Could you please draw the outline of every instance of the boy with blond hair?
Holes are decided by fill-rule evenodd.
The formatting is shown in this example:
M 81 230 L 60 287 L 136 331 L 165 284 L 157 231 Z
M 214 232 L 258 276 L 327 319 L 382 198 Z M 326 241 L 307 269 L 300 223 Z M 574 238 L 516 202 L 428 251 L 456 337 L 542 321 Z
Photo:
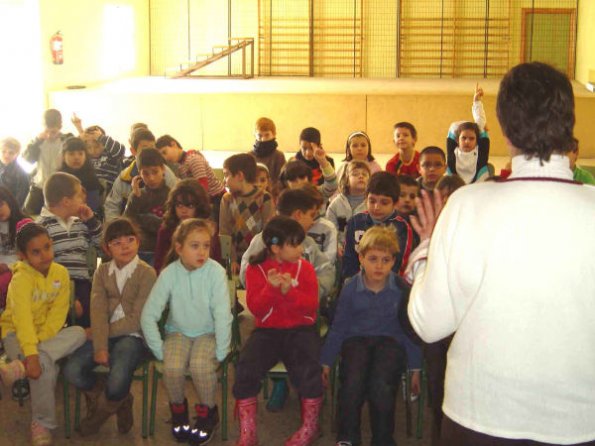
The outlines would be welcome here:
M 258 163 L 261 163 L 268 167 L 272 185 L 273 197 L 277 196 L 280 190 L 279 176 L 286 161 L 285 156 L 281 151 L 277 149 L 276 132 L 276 127 L 274 122 L 270 118 L 262 117 L 256 121 L 255 128 L 255 133 L 256 141 L 250 154 L 255 158 Z

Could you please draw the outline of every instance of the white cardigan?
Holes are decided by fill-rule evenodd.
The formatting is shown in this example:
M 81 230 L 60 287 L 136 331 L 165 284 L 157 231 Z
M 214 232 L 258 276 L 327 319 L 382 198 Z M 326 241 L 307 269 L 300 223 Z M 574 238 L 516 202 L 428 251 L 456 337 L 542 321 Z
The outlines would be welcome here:
M 547 443 L 570 444 L 592 441 L 595 435 L 595 187 L 555 180 L 573 180 L 567 158 L 555 155 L 548 164 L 518 156 L 513 159 L 511 180 L 503 183 L 488 182 L 463 187 L 451 196 L 439 219 L 430 243 L 427 266 L 417 269 L 408 310 L 413 327 L 426 342 L 434 342 L 456 331 L 448 353 L 443 411 L 448 417 L 466 428 L 493 436 L 514 439 L 529 439 Z

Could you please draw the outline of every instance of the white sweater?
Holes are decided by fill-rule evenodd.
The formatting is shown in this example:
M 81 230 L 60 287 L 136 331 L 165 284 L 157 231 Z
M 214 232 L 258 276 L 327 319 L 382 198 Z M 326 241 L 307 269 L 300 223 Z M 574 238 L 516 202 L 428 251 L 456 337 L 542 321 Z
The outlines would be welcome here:
M 513 159 L 511 180 L 503 183 L 487 182 L 464 187 L 451 196 L 439 219 L 430 243 L 427 266 L 418 269 L 411 295 L 409 314 L 413 327 L 426 342 L 434 342 L 456 331 L 448 353 L 443 411 L 448 417 L 466 428 L 493 436 L 513 439 L 524 438 L 547 443 L 568 444 L 587 442 L 595 439 L 595 264 L 593 254 L 595 246 L 595 187 L 568 183 L 573 178 L 566 157 L 555 156 L 541 167 L 539 161 L 518 156 Z

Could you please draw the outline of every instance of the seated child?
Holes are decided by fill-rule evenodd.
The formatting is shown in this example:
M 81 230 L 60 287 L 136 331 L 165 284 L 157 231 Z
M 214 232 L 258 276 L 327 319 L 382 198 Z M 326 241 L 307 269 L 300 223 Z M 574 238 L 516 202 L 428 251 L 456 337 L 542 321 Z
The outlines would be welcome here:
M 348 136 L 345 149 L 346 155 L 344 159 L 337 170 L 337 178 L 340 181 L 345 172 L 345 169 L 348 163 L 352 160 L 364 161 L 368 164 L 371 174 L 382 171 L 381 167 L 377 162 L 372 154 L 371 143 L 368 135 L 362 131 L 355 131 Z
M 168 396 L 172 419 L 172 434 L 178 442 L 189 441 L 191 445 L 205 444 L 212 439 L 213 433 L 219 422 L 219 415 L 216 403 L 217 391 L 217 364 L 225 359 L 230 349 L 232 319 L 226 273 L 223 267 L 209 258 L 210 242 L 213 235 L 210 221 L 191 218 L 181 222 L 172 236 L 174 249 L 166 267 L 159 276 L 142 311 L 141 324 L 147 343 L 156 358 L 163 361 L 163 377 Z M 189 428 L 188 402 L 184 394 L 186 370 L 190 372 L 199 401 L 195 406 L 196 422 L 194 429 Z M 165 342 L 161 336 L 158 324 L 168 306 L 168 315 L 165 324 Z
M 329 374 L 337 356 L 341 351 L 341 367 L 338 406 L 338 418 L 337 445 L 361 445 L 360 421 L 362 406 L 366 400 L 369 406 L 373 445 L 396 445 L 394 440 L 395 404 L 400 376 L 408 368 L 421 370 L 421 350 L 406 335 L 400 321 L 400 312 L 405 312 L 410 288 L 405 281 L 391 270 L 395 262 L 399 246 L 394 231 L 388 228 L 374 226 L 366 231 L 359 243 L 359 259 L 363 269 L 348 281 L 342 289 L 333 323 L 322 350 L 321 359 L 323 381 L 328 384 Z
M 446 202 L 449 196 L 462 186 L 465 186 L 465 182 L 457 175 L 443 176 L 437 183 L 435 189 L 439 191 L 441 195 L 443 201 Z
M 595 177 L 588 171 L 582 168 L 576 164 L 579 154 L 579 140 L 573 137 L 574 143 L 574 148 L 566 154 L 569 159 L 570 168 L 573 172 L 573 179 L 584 184 L 588 184 L 595 185 Z
M 114 182 L 111 190 L 105 202 L 105 220 L 108 221 L 122 214 L 127 204 L 129 195 L 132 191 L 132 179 L 140 174 L 136 162 L 136 157 L 146 148 L 155 148 L 155 136 L 145 127 L 138 127 L 133 132 L 131 136 L 131 150 L 132 156 L 128 163 L 120 173 Z M 165 183 L 170 188 L 176 184 L 177 180 L 175 175 L 169 167 L 165 166 Z M 140 123 L 135 126 L 145 125 Z
M 272 188 L 270 174 L 267 166 L 261 163 L 257 163 L 257 174 L 255 184 L 262 192 L 267 192 L 272 195 Z
M 124 214 L 141 228 L 141 243 L 139 251 L 139 256 L 152 266 L 158 231 L 162 223 L 164 212 L 164 206 L 169 193 L 169 188 L 165 182 L 165 161 L 159 151 L 153 148 L 146 148 L 137 156 L 137 166 L 140 174 L 133 178 L 131 183 L 132 189 Z
M 441 148 L 434 146 L 427 146 L 420 153 L 420 171 L 421 175 L 417 180 L 420 186 L 420 188 L 430 193 L 433 191 L 435 186 L 438 181 L 446 173 L 446 156 L 444 152 Z
M 271 196 L 255 186 L 256 174 L 256 162 L 250 154 L 236 154 L 224 160 L 223 171 L 226 185 L 229 191 L 222 197 L 219 221 L 219 235 L 228 235 L 232 237 L 231 257 L 232 273 L 237 275 L 243 253 L 248 247 L 253 237 L 261 231 L 266 223 L 272 216 L 274 212 Z
M 458 174 L 467 184 L 485 180 L 489 177 L 488 166 L 488 162 L 490 142 L 486 127 L 486 119 L 482 101 L 483 91 L 477 84 L 476 86 L 472 108 L 472 112 L 475 122 L 455 122 L 451 124 L 447 139 L 447 162 L 449 174 Z
M 208 195 L 204 188 L 195 179 L 185 179 L 178 182 L 169 193 L 165 206 L 163 221 L 158 231 L 154 260 L 154 268 L 158 274 L 164 267 L 166 256 L 172 248 L 172 235 L 180 222 L 189 218 L 196 218 L 209 219 L 211 215 L 211 208 Z M 212 236 L 211 245 L 210 257 L 221 264 L 221 255 L 220 244 L 218 234 Z
M 14 138 L 9 137 L 0 140 L 0 185 L 5 186 L 11 193 L 21 208 L 22 208 L 29 190 L 29 184 L 30 180 L 29 176 L 18 163 L 17 160 L 21 147 L 19 141 Z
M 321 141 L 321 136 L 319 130 L 313 127 L 309 127 L 302 130 L 299 139 L 300 149 L 292 159 L 295 159 L 303 162 L 311 169 L 311 183 L 316 186 L 321 186 L 326 179 L 323 175 L 323 170 L 321 165 L 315 155 L 317 149 L 322 148 Z M 334 161 L 331 157 L 325 156 L 325 160 L 332 166 L 334 173 Z
M 396 177 L 387 172 L 378 172 L 371 176 L 366 192 L 367 211 L 354 215 L 348 222 L 346 232 L 345 252 L 343 257 L 342 274 L 343 278 L 348 278 L 360 272 L 360 264 L 357 248 L 361 238 L 367 229 L 375 225 L 390 226 L 395 229 L 400 248 L 393 264 L 393 271 L 398 274 L 403 274 L 406 267 L 410 253 L 415 247 L 416 241 L 411 227 L 404 218 L 398 216 L 395 208 L 400 195 L 400 188 Z
M 102 224 L 92 211 L 85 203 L 85 195 L 79 179 L 69 173 L 57 172 L 49 177 L 45 184 L 44 191 L 46 206 L 42 210 L 37 222 L 46 228 L 53 242 L 56 262 L 66 267 L 71 278 L 74 282 L 77 311 L 77 323 L 85 328 L 90 326 L 90 304 L 91 282 L 87 260 L 89 249 L 93 246 L 99 249 L 102 229 Z
M 256 141 L 250 154 L 254 157 L 256 161 L 267 166 L 272 182 L 272 196 L 276 197 L 280 191 L 280 185 L 279 178 L 282 168 L 286 161 L 284 153 L 277 149 L 278 144 L 276 140 L 276 127 L 274 123 L 270 118 L 262 117 L 256 121 L 255 128 L 255 133 Z
M 94 275 L 92 290 L 91 309 L 91 338 L 70 357 L 64 369 L 64 374 L 70 383 L 83 391 L 86 401 L 87 415 L 80 423 L 80 435 L 86 436 L 96 433 L 110 416 L 117 414 L 118 432 L 127 433 L 133 425 L 133 397 L 130 390 L 134 372 L 148 352 L 140 330 L 140 318 L 142 310 L 156 278 L 154 269 L 137 257 L 140 241 L 136 230 L 130 221 L 124 218 L 117 218 L 108 223 L 105 229 L 103 239 L 102 247 L 113 260 L 101 264 Z M 92 369 L 98 365 L 102 365 L 109 368 L 104 388 L 103 382 Z
M 104 184 L 105 189 L 104 193 L 109 193 L 115 180 L 122 169 L 126 147 L 106 134 L 105 130 L 98 125 L 94 125 L 83 129 L 81 119 L 75 114 L 73 114 L 72 121 L 79 133 L 79 137 L 85 141 L 87 149 L 88 156 L 97 176 Z
M 386 171 L 391 173 L 396 176 L 403 175 L 407 175 L 417 179 L 420 175 L 420 156 L 419 152 L 415 151 L 415 146 L 417 139 L 417 132 L 413 124 L 406 122 L 399 122 L 394 125 L 393 130 L 393 140 L 395 145 L 399 152 L 390 159 L 386 165 Z
M 73 135 L 69 133 L 65 134 L 61 133 L 62 125 L 62 117 L 60 112 L 55 109 L 49 109 L 44 112 L 44 129 L 27 147 L 23 154 L 23 158 L 30 163 L 36 163 L 36 168 L 31 183 L 30 189 L 24 205 L 24 211 L 29 215 L 38 215 L 44 203 L 43 189 L 45 182 L 49 176 L 57 171 L 62 162 L 62 152 L 63 142 Z
M 86 144 L 81 138 L 71 137 L 64 142 L 62 153 L 63 161 L 61 166 L 57 171 L 71 174 L 78 178 L 82 185 L 86 194 L 86 203 L 94 212 L 98 212 L 102 206 L 101 199 L 103 192 L 103 188 L 100 184 L 86 151 Z
M 347 222 L 353 215 L 366 210 L 365 194 L 370 176 L 370 171 L 367 163 L 361 161 L 353 160 L 348 165 L 346 169 L 346 173 L 342 178 L 339 184 L 339 193 L 331 202 L 326 211 L 326 218 L 336 226 L 338 233 L 338 254 L 341 258 L 344 250 L 345 238 L 345 231 Z
M 177 140 L 169 135 L 163 135 L 157 139 L 155 144 L 157 149 L 161 152 L 166 161 L 177 167 L 178 177 L 183 179 L 188 178 L 193 178 L 203 187 L 208 194 L 210 201 L 213 206 L 213 214 L 218 220 L 220 203 L 222 197 L 225 192 L 224 185 L 215 175 L 204 155 L 197 150 L 191 150 L 185 151 Z
M 41 225 L 29 222 L 17 228 L 16 245 L 20 261 L 14 266 L 14 275 L 9 287 L 7 308 L 0 317 L 0 335 L 8 357 L 12 362 L 0 367 L 0 377 L 5 385 L 9 386 L 18 379 L 29 378 L 32 420 L 31 425 L 31 439 L 34 446 L 50 445 L 52 441 L 50 430 L 57 428 L 55 390 L 59 368 L 56 362 L 72 353 L 84 343 L 86 338 L 83 328 L 76 326 L 63 328 L 69 311 L 70 295 L 70 281 L 67 269 L 53 261 L 53 253 L 52 242 L 46 229 Z
M 318 420 L 323 398 L 323 391 L 319 361 L 320 349 L 320 338 L 316 325 L 318 298 L 316 274 L 311 264 L 301 258 L 305 232 L 299 223 L 287 217 L 277 215 L 264 227 L 263 238 L 266 248 L 251 258 L 246 273 L 246 301 L 250 312 L 254 315 L 256 327 L 242 349 L 236 370 L 236 379 L 233 388 L 240 419 L 240 437 L 237 444 L 244 446 L 256 446 L 258 442 L 256 428 L 257 396 L 266 373 L 279 361 L 283 361 L 290 378 L 300 395 L 302 412 L 302 425 L 284 444 L 291 446 L 304 446 L 312 444 L 320 435 Z
M 398 175 L 397 179 L 400 189 L 400 195 L 396 207 L 398 214 L 404 218 L 409 222 L 409 217 L 416 214 L 416 203 L 415 199 L 420 195 L 420 185 L 413 176 L 405 175 Z
M 337 229 L 332 222 L 327 219 L 321 211 L 324 201 L 323 197 L 318 189 L 310 183 L 306 183 L 301 186 L 301 188 L 311 195 L 314 196 L 318 203 L 319 203 L 318 212 L 313 224 L 307 232 L 307 235 L 313 239 L 317 243 L 321 250 L 328 258 L 333 266 L 337 260 L 338 233 Z
M 296 188 L 308 184 L 312 184 L 312 169 L 300 160 L 294 159 L 286 163 L 282 171 L 280 179 L 282 183 L 283 188 Z M 321 193 L 323 200 L 323 206 L 322 213 L 324 216 L 324 210 L 328 201 L 336 192 L 338 187 L 337 178 L 333 167 L 326 159 L 326 155 L 323 148 L 316 149 L 316 157 L 319 161 L 322 169 L 322 184 L 318 185 L 312 185 Z
M 17 223 L 22 221 L 26 218 L 23 214 L 19 205 L 8 189 L 4 186 L 0 186 L 0 314 L 6 306 L 6 301 L 9 283 L 12 277 L 12 268 L 18 259 L 15 241 Z

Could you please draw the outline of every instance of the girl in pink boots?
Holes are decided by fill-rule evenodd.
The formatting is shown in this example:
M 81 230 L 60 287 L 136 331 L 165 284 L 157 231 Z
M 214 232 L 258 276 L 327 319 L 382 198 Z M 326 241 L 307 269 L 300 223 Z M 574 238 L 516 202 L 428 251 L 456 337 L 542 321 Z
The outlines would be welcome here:
M 315 271 L 311 264 L 302 258 L 302 243 L 305 237 L 304 228 L 296 221 L 284 216 L 277 216 L 270 220 L 262 233 L 266 247 L 262 252 L 252 257 L 246 273 L 247 307 L 254 316 L 256 326 L 240 355 L 233 392 L 240 418 L 240 437 L 236 446 L 256 446 L 258 442 L 256 428 L 257 396 L 266 373 L 280 360 L 285 364 L 292 384 L 297 388 L 301 398 L 302 426 L 285 442 L 285 446 L 310 446 L 320 435 L 318 420 L 321 407 L 323 390 L 319 360 L 320 354 L 320 340 L 316 325 L 318 302 L 318 286 Z

